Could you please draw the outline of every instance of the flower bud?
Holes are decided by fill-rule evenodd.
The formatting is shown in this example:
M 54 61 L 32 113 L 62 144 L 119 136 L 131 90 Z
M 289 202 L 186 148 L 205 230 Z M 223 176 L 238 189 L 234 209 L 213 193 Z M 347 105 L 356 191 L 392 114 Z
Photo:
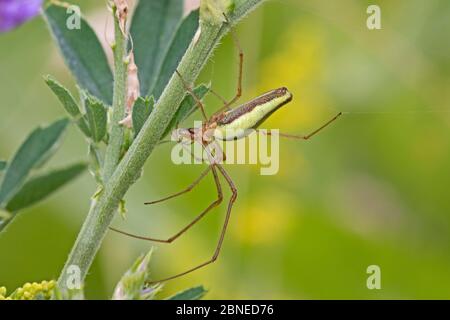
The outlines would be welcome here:
M 232 13 L 234 10 L 235 4 L 235 0 L 201 0 L 200 7 L 200 21 L 208 23 L 215 25 L 221 24 L 226 21 L 224 14 L 226 15 Z

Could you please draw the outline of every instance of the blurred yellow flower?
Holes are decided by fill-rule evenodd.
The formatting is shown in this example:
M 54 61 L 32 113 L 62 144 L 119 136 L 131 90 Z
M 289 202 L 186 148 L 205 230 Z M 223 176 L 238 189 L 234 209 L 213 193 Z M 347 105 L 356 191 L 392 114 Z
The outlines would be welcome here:
M 282 241 L 290 231 L 297 218 L 294 213 L 295 209 L 291 204 L 296 202 L 281 194 L 278 190 L 265 190 L 264 193 L 257 195 L 256 199 L 249 200 L 248 205 L 243 207 L 235 213 L 235 221 L 230 230 L 234 238 L 245 244 L 256 245 L 262 245 L 274 243 L 278 241 Z
M 294 96 L 293 101 L 271 116 L 263 126 L 265 128 L 276 128 L 283 132 L 295 134 L 306 134 L 321 125 L 326 118 L 325 110 L 328 105 L 326 97 L 320 89 L 320 82 L 324 65 L 324 59 L 323 55 L 326 50 L 324 46 L 324 38 L 319 25 L 307 21 L 303 21 L 294 25 L 281 37 L 277 52 L 262 62 L 259 75 L 260 82 L 251 90 L 251 94 L 255 96 L 260 93 L 276 87 L 287 86 Z M 285 140 L 281 137 L 280 158 L 280 168 L 278 175 L 281 179 L 291 176 L 294 170 L 296 175 L 303 175 L 307 170 L 307 163 L 299 153 L 293 153 Z M 253 172 L 258 171 L 260 166 L 253 166 Z M 291 142 L 298 146 L 299 142 Z
M 269 127 L 298 132 L 300 128 L 305 129 L 307 125 L 315 126 L 316 118 L 318 121 L 319 110 L 323 105 L 322 94 L 317 91 L 318 85 L 323 67 L 322 63 L 323 59 L 322 55 L 325 49 L 323 43 L 323 38 L 321 35 L 321 31 L 317 25 L 303 21 L 301 24 L 295 24 L 282 37 L 278 46 L 278 52 L 270 57 L 262 63 L 259 77 L 261 81 L 253 91 L 257 94 L 270 89 L 282 86 L 287 86 L 294 95 L 294 100 L 286 106 L 286 110 L 281 110 L 277 112 L 268 120 L 267 125 Z

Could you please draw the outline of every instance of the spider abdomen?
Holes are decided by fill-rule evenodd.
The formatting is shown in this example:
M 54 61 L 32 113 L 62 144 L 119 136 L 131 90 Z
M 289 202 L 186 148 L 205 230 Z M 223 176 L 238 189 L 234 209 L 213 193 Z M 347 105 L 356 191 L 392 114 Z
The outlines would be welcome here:
M 214 135 L 217 139 L 224 140 L 228 140 L 239 139 L 247 135 L 249 130 L 257 128 L 263 122 L 274 112 L 284 105 L 288 103 L 292 100 L 292 94 L 287 90 L 289 89 L 283 87 L 266 93 L 243 105 L 239 106 L 234 109 L 223 114 L 223 116 L 217 120 L 217 127 Z

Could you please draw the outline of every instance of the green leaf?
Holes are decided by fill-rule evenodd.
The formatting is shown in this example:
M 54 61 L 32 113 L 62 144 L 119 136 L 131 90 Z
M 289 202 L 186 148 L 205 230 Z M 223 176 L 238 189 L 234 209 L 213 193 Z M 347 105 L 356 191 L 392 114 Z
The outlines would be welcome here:
M 3 174 L 7 166 L 7 162 L 5 161 L 0 160 L 0 185 L 1 183 Z
M 203 286 L 199 286 L 197 287 L 191 288 L 184 291 L 178 293 L 173 296 L 168 298 L 167 300 L 198 300 L 202 298 L 207 292 L 207 290 L 205 290 Z
M 112 105 L 113 81 L 113 76 L 104 51 L 95 33 L 86 21 L 80 17 L 81 21 L 80 28 L 68 28 L 69 19 L 74 18 L 74 13 L 67 10 L 69 4 L 57 3 L 53 3 L 48 6 L 44 12 L 44 16 L 68 66 L 71 71 L 76 78 L 80 86 L 91 94 L 104 102 L 108 105 Z
M 85 100 L 86 113 L 92 140 L 95 142 L 99 142 L 105 137 L 107 130 L 107 113 L 106 108 L 103 103 L 97 100 L 90 97 Z
M 49 75 L 45 77 L 45 81 L 50 88 L 58 98 L 69 115 L 75 118 L 80 117 L 81 113 L 77 104 L 71 93 L 56 80 Z
M 139 69 L 139 78 L 141 91 L 141 95 L 145 96 L 149 95 L 150 89 L 154 87 L 162 64 L 176 29 L 181 19 L 183 10 L 183 0 L 140 0 L 135 10 L 130 29 L 130 33 L 133 40 L 135 61 Z
M 0 232 L 11 222 L 11 218 L 14 216 L 12 214 L 8 212 L 3 210 L 0 207 Z
M 17 212 L 38 202 L 41 201 L 78 176 L 86 170 L 87 165 L 83 163 L 79 163 L 66 168 L 57 170 L 29 179 L 7 204 L 6 207 L 7 211 L 12 212 Z
M 167 54 L 161 67 L 157 81 L 152 92 L 157 101 L 158 100 L 168 82 L 178 66 L 178 65 L 189 46 L 199 26 L 199 11 L 197 10 L 191 12 L 182 22 L 179 26 L 167 52 Z
M 44 128 L 37 128 L 32 132 L 21 146 L 6 169 L 5 175 L 0 188 L 0 207 L 4 207 L 6 203 L 22 185 L 32 169 L 38 167 L 46 161 L 56 150 L 63 134 L 69 122 L 66 118 L 55 122 L 49 126 Z
M 148 98 L 144 98 L 140 97 L 135 101 L 132 111 L 132 115 L 133 127 L 135 133 L 135 137 L 139 133 L 145 122 L 153 110 L 155 102 L 153 97 Z
M 163 138 L 172 131 L 178 124 L 182 122 L 198 109 L 195 99 L 188 93 L 184 99 L 163 135 Z M 193 90 L 195 94 L 201 101 L 203 98 L 209 90 L 209 87 L 203 84 L 202 84 L 197 87 Z
M 87 123 L 85 118 L 81 113 L 78 105 L 70 92 L 62 85 L 55 79 L 48 75 L 45 79 L 47 84 L 57 97 L 60 101 L 65 109 L 68 113 L 73 119 L 79 128 L 87 137 L 92 137 Z

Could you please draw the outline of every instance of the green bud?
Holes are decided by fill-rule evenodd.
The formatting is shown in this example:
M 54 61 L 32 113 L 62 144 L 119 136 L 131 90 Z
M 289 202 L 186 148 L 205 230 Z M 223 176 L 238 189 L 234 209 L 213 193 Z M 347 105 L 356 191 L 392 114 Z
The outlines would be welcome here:
M 115 300 L 146 300 L 153 296 L 157 292 L 157 288 L 145 288 L 145 282 L 148 281 L 149 273 L 149 266 L 152 253 L 152 249 L 148 254 L 139 257 L 131 267 L 122 277 L 115 289 L 112 299 Z
M 235 0 L 201 0 L 200 7 L 200 21 L 208 23 L 215 25 L 221 24 L 226 21 L 224 14 L 227 15 L 233 12 L 235 7 Z
M 122 199 L 119 203 L 119 207 L 118 210 L 123 220 L 126 220 L 126 214 L 127 212 L 125 200 Z

